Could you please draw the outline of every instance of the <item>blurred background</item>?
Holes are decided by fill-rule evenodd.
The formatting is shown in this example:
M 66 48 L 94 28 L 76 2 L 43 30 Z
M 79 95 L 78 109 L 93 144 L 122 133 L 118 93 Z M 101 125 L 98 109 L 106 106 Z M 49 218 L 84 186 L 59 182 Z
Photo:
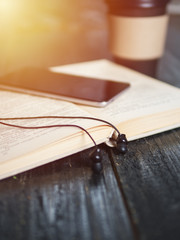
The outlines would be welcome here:
M 171 1 L 168 7 L 168 11 L 170 16 L 166 41 L 164 54 L 159 63 L 157 77 L 162 80 L 173 84 L 177 79 L 178 81 L 178 87 L 180 87 L 180 0 L 171 0 Z
M 112 59 L 109 52 L 108 45 L 109 38 L 107 16 L 108 9 L 105 0 L 30 0 L 0 0 L 0 23 L 1 27 L 0 42 L 0 76 L 15 69 L 28 65 L 45 67 L 104 58 Z M 158 69 L 158 78 L 171 83 L 176 79 L 180 79 L 180 51 L 179 47 L 180 39 L 180 0 L 172 0 L 169 7 L 170 17 L 166 45 L 166 49 L 163 57 L 160 62 Z
M 1 55 L 0 62 L 1 75 L 4 71 L 8 71 L 24 65 L 33 65 L 44 66 L 64 64 L 74 62 L 107 57 L 108 53 L 107 44 L 107 39 L 108 37 L 106 16 L 107 12 L 107 6 L 103 0 L 30 0 L 0 0 L 0 21 L 1 25 L 0 50 Z

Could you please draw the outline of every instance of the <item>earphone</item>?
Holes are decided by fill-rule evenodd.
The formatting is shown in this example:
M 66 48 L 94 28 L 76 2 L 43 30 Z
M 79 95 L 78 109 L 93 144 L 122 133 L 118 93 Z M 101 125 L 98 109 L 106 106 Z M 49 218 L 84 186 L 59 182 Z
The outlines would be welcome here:
M 114 147 L 116 148 L 119 153 L 124 154 L 127 152 L 127 146 L 128 142 L 125 134 L 121 134 L 117 128 L 111 123 L 105 120 L 97 118 L 92 117 L 72 116 L 37 116 L 33 117 L 26 117 L 4 118 L 0 118 L 0 124 L 11 127 L 13 127 L 25 129 L 37 129 L 44 128 L 65 127 L 75 127 L 80 129 L 86 133 L 92 141 L 94 145 L 94 149 L 90 156 L 92 163 L 92 169 L 94 173 L 98 173 L 102 172 L 103 167 L 102 166 L 102 157 L 101 150 L 97 145 L 95 141 L 89 132 L 84 128 L 78 125 L 74 124 L 57 124 L 53 125 L 33 126 L 34 127 L 18 125 L 14 124 L 10 124 L 2 121 L 14 120 L 18 120 L 43 119 L 53 118 L 66 119 L 84 119 L 102 122 L 111 127 L 115 130 L 117 134 L 118 134 L 116 138 L 113 135 L 111 139 L 109 140 L 113 142 Z

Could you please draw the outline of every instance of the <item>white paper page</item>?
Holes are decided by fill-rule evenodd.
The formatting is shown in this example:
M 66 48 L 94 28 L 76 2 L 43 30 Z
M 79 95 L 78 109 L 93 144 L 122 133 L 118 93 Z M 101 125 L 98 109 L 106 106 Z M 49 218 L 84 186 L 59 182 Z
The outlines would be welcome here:
M 113 63 L 107 60 L 97 60 L 95 61 L 82 63 L 52 68 L 50 68 L 54 71 L 68 73 L 90 77 L 94 77 L 102 79 L 111 79 L 117 81 L 123 81 L 131 83 L 131 87 L 125 91 L 113 102 L 104 108 L 82 107 L 87 111 L 106 120 L 108 120 L 116 124 L 117 124 L 126 120 L 142 116 L 160 112 L 166 111 L 173 108 L 175 109 L 180 107 L 180 89 L 179 89 L 167 84 L 131 70 Z
M 22 94 L 5 91 L 0 91 L 0 117 L 27 117 L 52 115 L 79 116 L 91 116 L 79 108 L 75 105 L 70 103 L 52 99 L 44 98 Z M 55 128 L 32 130 L 21 129 L 4 126 L 0 124 L 0 143 L 0 162 L 13 158 L 14 158 L 32 151 L 44 146 L 47 144 L 54 142 L 72 134 L 80 131 L 78 128 L 72 127 Z M 46 125 L 59 124 L 76 124 L 86 128 L 97 125 L 97 122 L 89 121 L 85 121 L 78 119 L 39 119 L 35 120 L 27 120 L 5 121 L 3 122 L 10 123 L 19 125 L 30 126 Z

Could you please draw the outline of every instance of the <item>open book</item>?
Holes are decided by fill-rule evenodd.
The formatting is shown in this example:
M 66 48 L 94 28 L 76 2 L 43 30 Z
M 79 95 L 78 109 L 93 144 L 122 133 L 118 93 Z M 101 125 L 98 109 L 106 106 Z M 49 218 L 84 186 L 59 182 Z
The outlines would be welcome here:
M 96 77 L 100 79 L 111 79 L 117 81 L 123 81 L 128 82 L 132 85 L 114 101 L 104 108 L 98 108 L 78 105 L 68 102 L 47 98 L 0 90 L 0 113 L 1 117 L 25 117 L 55 115 L 64 116 L 87 116 L 100 118 L 110 122 L 116 126 L 121 133 L 125 133 L 129 141 L 154 134 L 171 129 L 176 128 L 180 126 L 180 89 L 174 87 L 144 75 L 115 64 L 107 60 L 98 60 L 94 61 L 68 65 L 52 68 L 56 71 L 92 77 Z M 0 179 L 2 179 L 47 163 L 64 157 L 91 147 L 93 143 L 89 136 L 79 129 L 74 127 L 26 130 L 0 125 Z M 26 126 L 32 126 L 58 124 L 77 124 L 88 130 L 97 143 L 97 144 L 108 141 L 108 138 L 112 136 L 113 132 L 112 128 L 98 121 L 73 119 L 55 119 L 43 119 L 7 121 L 11 123 Z

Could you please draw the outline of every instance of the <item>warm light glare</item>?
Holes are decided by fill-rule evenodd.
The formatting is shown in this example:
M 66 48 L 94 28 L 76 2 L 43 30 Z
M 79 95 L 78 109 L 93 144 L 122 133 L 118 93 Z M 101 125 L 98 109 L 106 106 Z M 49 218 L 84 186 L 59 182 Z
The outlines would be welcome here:
M 2 11 L 6 11 L 10 8 L 12 7 L 13 1 L 11 0 L 0 0 L 0 8 Z
M 17 10 L 16 6 L 17 8 L 17 1 L 11 0 L 0 0 L 0 12 L 1 16 L 5 16 L 10 17 L 12 13 L 15 13 L 13 12 Z
M 84 0 L 33 0 L 0 0 L 0 26 L 1 31 L 0 42 L 0 76 L 5 72 L 9 72 L 16 68 L 24 66 L 41 65 L 39 66 L 50 65 L 57 65 L 62 62 L 67 62 L 70 57 L 74 62 L 74 56 L 84 56 L 87 50 L 89 55 L 91 55 L 91 49 L 95 44 L 96 35 L 101 36 L 100 32 L 104 23 L 99 16 L 99 2 L 97 10 L 92 2 L 88 0 L 89 4 L 84 4 Z M 90 50 L 85 46 L 90 45 Z
M 69 16 L 73 16 L 74 8 L 68 8 L 70 2 L 61 0 L 0 0 L 0 24 L 1 28 L 0 47 L 1 56 L 0 63 L 0 67 L 4 69 L 12 68 L 19 65 L 28 65 L 37 63 L 41 64 L 52 60 L 58 58 L 59 54 L 63 55 L 64 49 L 59 47 L 60 45 L 71 44 L 72 36 L 78 32 L 78 20 L 70 19 Z

